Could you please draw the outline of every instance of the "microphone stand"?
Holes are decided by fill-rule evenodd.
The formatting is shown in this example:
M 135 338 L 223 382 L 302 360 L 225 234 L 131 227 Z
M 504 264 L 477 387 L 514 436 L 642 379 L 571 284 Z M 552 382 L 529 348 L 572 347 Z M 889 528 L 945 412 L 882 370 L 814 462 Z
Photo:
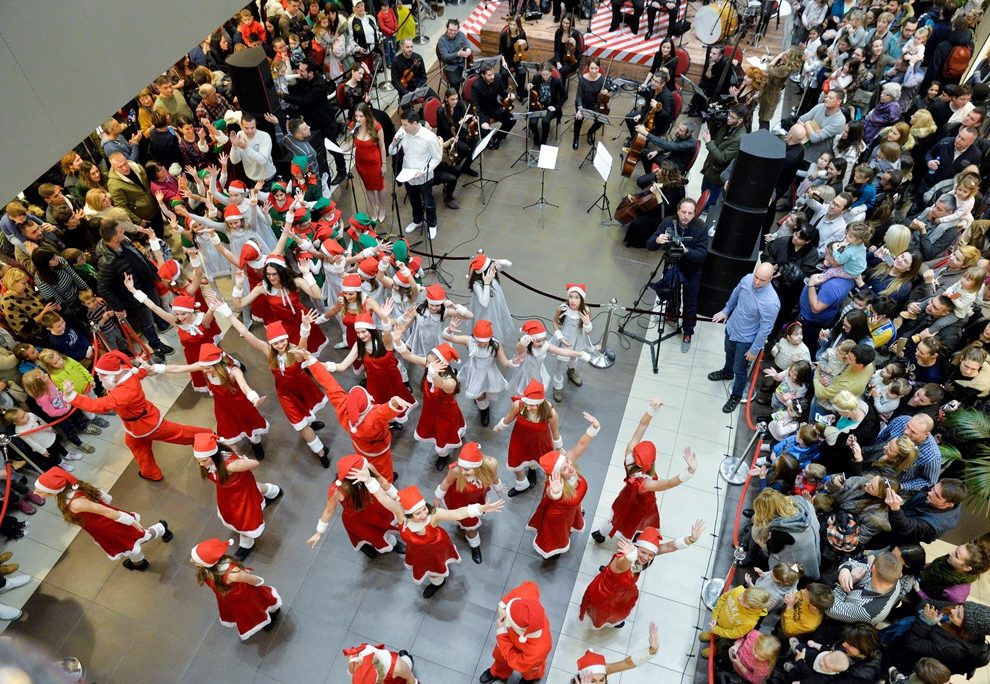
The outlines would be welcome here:
M 391 206 L 395 222 L 396 234 L 401 234 L 402 223 L 400 215 L 400 206 L 398 200 L 396 175 L 397 177 L 397 166 L 396 161 L 398 154 L 401 150 L 401 145 L 397 148 L 395 153 L 389 155 L 392 159 L 391 197 Z M 391 149 L 393 145 L 390 145 L 387 151 Z M 408 196 L 408 188 L 407 190 L 407 198 Z M 393 138 L 393 143 L 396 141 Z
M 445 287 L 450 288 L 452 284 L 451 279 L 442 271 L 441 264 L 443 260 L 447 258 L 450 252 L 445 252 L 438 260 L 437 255 L 434 253 L 433 240 L 428 225 L 423 228 L 424 238 L 421 244 L 425 244 L 430 258 L 429 265 L 424 267 L 424 274 L 432 271 L 439 281 L 443 283 Z M 431 157 L 428 157 L 423 171 L 427 179 L 425 183 L 433 183 L 429 178 Z

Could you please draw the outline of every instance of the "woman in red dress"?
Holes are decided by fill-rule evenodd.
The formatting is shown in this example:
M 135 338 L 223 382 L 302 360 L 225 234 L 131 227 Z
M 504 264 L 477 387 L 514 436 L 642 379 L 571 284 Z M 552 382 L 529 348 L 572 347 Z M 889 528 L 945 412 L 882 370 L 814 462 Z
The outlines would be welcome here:
M 193 454 L 200 468 L 201 477 L 214 483 L 216 487 L 217 513 L 224 526 L 239 534 L 239 546 L 234 555 L 235 560 L 242 561 L 250 554 L 256 540 L 264 532 L 265 526 L 263 511 L 267 504 L 275 502 L 283 495 L 283 490 L 277 485 L 269 483 L 258 483 L 251 471 L 261 465 L 258 461 L 240 456 L 226 447 L 218 446 L 218 435 L 211 433 L 200 433 L 195 436 Z
M 236 316 L 229 316 L 231 325 L 249 345 L 266 355 L 268 363 L 275 380 L 275 389 L 278 400 L 290 424 L 300 435 L 324 469 L 330 467 L 329 448 L 324 446 L 316 432 L 325 426 L 323 422 L 315 420 L 316 413 L 325 406 L 328 400 L 325 394 L 314 383 L 301 364 L 304 358 L 290 349 L 289 336 L 280 322 L 266 325 L 267 342 L 261 340 L 248 330 Z M 304 348 L 308 337 L 313 316 L 307 312 L 302 319 L 300 346 Z
M 357 105 L 354 116 L 355 125 L 353 135 L 354 165 L 366 191 L 369 207 L 368 214 L 380 223 L 386 219 L 386 208 L 388 204 L 384 190 L 384 178 L 387 160 L 382 128 L 374 118 L 370 105 L 363 102 Z
M 550 402 L 546 400 L 544 387 L 539 380 L 532 379 L 521 395 L 513 396 L 509 411 L 505 417 L 492 429 L 497 433 L 513 425 L 508 450 L 507 468 L 515 475 L 514 487 L 507 494 L 511 498 L 527 490 L 536 483 L 536 472 L 534 468 L 539 466 L 539 457 L 553 449 L 561 449 L 563 445 L 560 435 L 557 412 Z
M 649 527 L 638 534 L 633 542 L 622 539 L 617 540 L 618 551 L 587 587 L 580 605 L 579 619 L 584 620 L 587 616 L 596 630 L 606 627 L 621 628 L 637 603 L 639 595 L 637 583 L 640 574 L 649 567 L 657 555 L 673 552 L 694 544 L 703 532 L 705 524 L 699 519 L 693 524 L 690 536 L 661 544 L 662 536 L 657 528 Z
M 173 536 L 164 519 L 146 529 L 141 526 L 139 514 L 122 510 L 111 505 L 112 497 L 89 483 L 78 479 L 60 467 L 54 467 L 39 476 L 35 484 L 35 493 L 44 498 L 55 495 L 57 505 L 67 523 L 78 525 L 87 532 L 113 562 L 124 557 L 123 566 L 129 570 L 144 571 L 150 566 L 142 551 L 142 545 L 160 537 L 165 544 L 172 540 Z
M 539 464 L 547 474 L 544 495 L 527 525 L 527 529 L 533 529 L 536 533 L 533 543 L 535 551 L 546 560 L 569 551 L 571 531 L 584 531 L 585 522 L 581 505 L 588 488 L 587 482 L 576 466 L 577 461 L 583 454 L 592 440 L 599 433 L 600 425 L 596 418 L 584 411 L 583 417 L 591 424 L 570 451 L 549 451 L 539 459 Z
M 337 302 L 326 314 L 327 318 L 340 315 L 345 331 L 345 338 L 334 347 L 338 349 L 353 348 L 358 340 L 354 326 L 358 316 L 370 312 L 383 319 L 381 308 L 376 300 L 363 294 L 361 277 L 356 274 L 346 274 L 342 280 L 342 292 Z M 353 366 L 357 374 L 363 366 L 362 359 L 356 359 Z
M 300 277 L 287 268 L 285 258 L 279 254 L 271 254 L 266 257 L 263 281 L 244 296 L 244 273 L 239 271 L 235 275 L 235 286 L 233 291 L 234 307 L 238 311 L 260 297 L 267 302 L 264 322 L 268 324 L 279 322 L 284 326 L 289 336 L 289 342 L 297 346 L 300 342 L 304 315 L 307 311 L 302 305 L 299 292 L 304 293 L 314 301 L 322 301 L 322 293 L 312 273 L 307 271 Z M 318 324 L 317 325 L 312 327 L 305 344 L 307 349 L 314 354 L 319 354 L 329 341 Z
M 316 532 L 305 543 L 314 549 L 328 528 L 335 511 L 340 507 L 342 524 L 354 549 L 360 551 L 370 558 L 393 551 L 404 554 L 407 547 L 399 540 L 399 531 L 392 513 L 374 498 L 362 482 L 346 479 L 351 471 L 366 468 L 390 497 L 396 497 L 398 493 L 394 486 L 385 478 L 362 456 L 351 454 L 341 458 L 337 466 L 337 479 L 329 486 L 326 505 L 318 521 Z
M 458 353 L 447 343 L 439 344 L 424 357 L 413 354 L 400 339 L 394 339 L 393 346 L 408 363 L 427 368 L 422 384 L 423 405 L 414 435 L 416 440 L 433 444 L 437 456 L 435 468 L 442 472 L 447 466 L 451 451 L 461 446 L 465 427 L 465 422 L 455 397 L 460 388 L 456 372 L 450 364 L 459 358 Z M 407 319 L 397 327 L 395 338 L 400 337 L 404 331 L 403 324 L 409 324 Z
M 413 671 L 414 661 L 412 656 L 405 650 L 394 652 L 387 650 L 383 644 L 371 645 L 363 643 L 355 647 L 343 649 L 342 653 L 347 659 L 347 670 L 350 675 L 352 684 L 417 684 L 418 681 Z
M 197 567 L 197 582 L 208 586 L 214 592 L 218 605 L 220 622 L 223 626 L 236 628 L 241 640 L 246 640 L 262 629 L 268 631 L 273 628 L 282 604 L 281 598 L 275 588 L 265 585 L 264 580 L 226 554 L 227 547 L 234 542 L 213 538 L 200 543 L 191 550 L 191 560 Z
M 603 522 L 599 530 L 593 531 L 591 536 L 599 544 L 604 543 L 606 536 L 629 540 L 648 527 L 660 527 L 660 518 L 655 494 L 687 482 L 697 470 L 697 457 L 689 447 L 684 449 L 684 459 L 687 465 L 687 470 L 669 479 L 657 479 L 655 466 L 657 449 L 653 442 L 641 439 L 652 420 L 664 403 L 658 399 L 652 399 L 625 449 L 624 465 L 626 473 L 623 487 L 613 503 L 611 517 Z
M 359 361 L 363 364 L 366 376 L 366 388 L 376 405 L 388 403 L 396 395 L 410 404 L 410 408 L 415 407 L 418 403 L 404 382 L 393 349 L 392 321 L 387 318 L 392 311 L 393 303 L 390 299 L 380 311 L 383 318 L 382 330 L 377 329 L 370 311 L 356 316 L 353 324 L 357 340 L 347 355 L 341 362 L 324 364 L 332 372 L 339 372 L 350 367 Z M 399 429 L 409 416 L 407 410 L 393 420 L 392 427 Z
M 449 573 L 449 564 L 460 562 L 460 557 L 447 532 L 439 524 L 445 521 L 452 522 L 503 510 L 504 500 L 481 504 L 474 504 L 454 510 L 438 509 L 426 501 L 416 486 L 409 486 L 398 492 L 398 500 L 390 497 L 377 480 L 373 479 L 367 468 L 351 470 L 347 478 L 362 482 L 379 502 L 392 513 L 399 528 L 402 540 L 406 543 L 405 564 L 411 569 L 414 582 L 421 585 L 425 579 L 430 582 L 423 592 L 423 598 L 431 598 L 444 583 Z
M 441 500 L 447 509 L 453 510 L 474 504 L 484 504 L 489 490 L 494 489 L 500 493 L 505 493 L 506 489 L 501 483 L 497 470 L 498 464 L 494 458 L 482 455 L 481 446 L 476 442 L 468 442 L 461 450 L 455 463 L 450 464 L 448 473 L 436 489 L 434 504 L 439 507 Z M 458 525 L 464 532 L 471 550 L 472 560 L 478 564 L 482 563 L 479 530 L 481 523 L 480 517 L 471 517 L 459 521 Z

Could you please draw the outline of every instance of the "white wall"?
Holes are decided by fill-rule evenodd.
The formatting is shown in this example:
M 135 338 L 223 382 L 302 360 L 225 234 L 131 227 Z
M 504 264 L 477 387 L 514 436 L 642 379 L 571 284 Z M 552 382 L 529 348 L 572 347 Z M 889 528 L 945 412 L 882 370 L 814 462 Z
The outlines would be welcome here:
M 0 0 L 0 91 L 4 108 L 0 117 L 0 206 L 22 190 L 124 103 L 245 4 L 248 0 L 182 0 L 122 2 L 118 0 Z

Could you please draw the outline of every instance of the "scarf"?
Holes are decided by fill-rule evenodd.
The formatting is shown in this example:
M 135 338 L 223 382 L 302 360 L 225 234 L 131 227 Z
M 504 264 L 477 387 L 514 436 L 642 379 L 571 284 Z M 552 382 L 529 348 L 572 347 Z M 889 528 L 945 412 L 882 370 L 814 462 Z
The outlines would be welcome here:
M 922 590 L 931 597 L 940 597 L 943 591 L 948 587 L 963 584 L 970 584 L 974 582 L 981 576 L 977 573 L 963 573 L 952 568 L 949 564 L 947 555 L 943 555 L 930 563 L 922 572 L 919 579 Z

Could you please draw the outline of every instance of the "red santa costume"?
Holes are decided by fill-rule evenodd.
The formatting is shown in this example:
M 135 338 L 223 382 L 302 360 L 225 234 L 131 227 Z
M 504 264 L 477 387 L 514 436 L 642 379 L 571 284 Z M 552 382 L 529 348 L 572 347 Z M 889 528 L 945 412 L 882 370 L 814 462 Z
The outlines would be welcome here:
M 618 534 L 621 538 L 632 539 L 638 533 L 648 528 L 658 528 L 660 524 L 659 512 L 656 500 L 656 492 L 645 490 L 643 486 L 648 479 L 657 480 L 656 475 L 652 476 L 645 474 L 652 469 L 656 460 L 656 447 L 651 441 L 641 441 L 633 448 L 631 456 L 633 462 L 641 471 L 626 477 L 624 486 L 612 504 L 611 530 L 609 536 Z
M 585 676 L 591 676 L 608 673 L 607 664 L 605 656 L 588 649 L 584 655 L 577 659 L 576 664 L 578 672 L 577 673 L 578 680 Z
M 328 399 L 313 383 L 300 363 L 289 361 L 287 353 L 278 353 L 272 350 L 276 357 L 276 367 L 271 369 L 275 382 L 275 390 L 280 405 L 293 428 L 298 432 L 309 426 L 315 419 L 316 413 L 326 405 Z M 266 334 L 269 344 L 290 339 L 286 329 L 280 321 L 266 325 Z
M 618 626 L 626 620 L 635 606 L 639 596 L 637 581 L 641 572 L 647 568 L 639 565 L 635 558 L 629 558 L 631 566 L 623 572 L 616 572 L 611 561 L 605 566 L 587 587 L 580 605 L 579 619 L 583 620 L 587 615 L 595 629 Z M 650 526 L 642 532 L 635 542 L 636 546 L 658 555 L 662 538 L 658 529 Z M 620 552 L 613 556 L 612 561 L 623 557 Z
M 484 504 L 488 493 L 491 487 L 483 485 L 476 477 L 465 477 L 466 487 L 462 490 L 455 485 L 445 490 L 441 489 L 442 483 L 435 492 L 436 497 L 444 502 L 445 507 L 451 510 L 467 506 L 471 504 Z M 456 462 L 449 465 L 450 471 L 465 470 L 472 471 L 482 467 L 484 459 L 480 446 L 477 442 L 469 442 L 461 449 Z M 481 517 L 470 517 L 458 521 L 459 527 L 466 531 L 477 530 L 481 525 Z
M 373 404 L 367 390 L 359 385 L 345 392 L 336 379 L 322 363 L 316 362 L 308 365 L 310 371 L 325 393 L 324 402 L 328 399 L 334 407 L 339 422 L 351 439 L 354 451 L 367 459 L 381 475 L 391 482 L 393 481 L 393 464 L 391 452 L 391 433 L 389 425 L 402 411 L 393 407 L 391 403 Z
M 246 640 L 262 629 L 270 629 L 282 605 L 281 598 L 275 588 L 264 585 L 264 580 L 250 572 L 251 568 L 243 568 L 225 553 L 232 542 L 213 538 L 200 543 L 190 551 L 192 562 L 201 568 L 215 568 L 203 581 L 215 594 L 219 611 L 219 619 L 222 626 L 235 628 L 241 640 Z M 247 580 L 257 580 L 259 584 L 254 584 Z
M 186 294 L 175 297 L 172 303 L 172 312 L 194 314 L 193 321 L 183 324 L 176 322 L 176 327 L 179 341 L 183 349 L 185 358 L 187 364 L 196 364 L 199 360 L 201 346 L 207 343 L 216 345 L 223 336 L 215 320 L 211 319 L 208 325 L 204 324 L 205 301 L 201 304 L 196 297 Z M 201 371 L 195 371 L 190 374 L 194 390 L 200 392 L 210 392 L 210 387 Z M 202 296 L 197 290 L 197 295 Z
M 249 289 L 253 289 L 262 283 L 265 261 L 262 248 L 254 238 L 248 238 L 242 246 L 238 256 L 240 269 L 244 271 L 249 285 Z M 261 296 L 250 304 L 251 317 L 257 321 L 263 321 L 269 319 L 267 300 Z M 236 218 L 241 219 L 240 210 L 234 205 L 229 205 L 225 209 L 225 219 L 228 219 L 227 212 L 231 210 L 237 214 Z
M 392 422 L 405 423 L 408 417 L 408 411 L 419 404 L 403 381 L 396 356 L 391 349 L 387 349 L 384 355 L 377 357 L 365 352 L 363 359 L 366 376 L 366 388 L 375 403 L 380 404 L 387 403 L 392 397 L 397 396 L 411 404 L 410 409 L 402 412 Z M 354 330 L 377 330 L 371 312 L 366 312 L 357 316 L 354 323 Z M 361 340 L 357 340 L 356 344 L 360 345 L 364 344 Z
M 490 682 L 497 679 L 508 680 L 513 672 L 518 672 L 523 680 L 532 681 L 542 679 L 546 671 L 546 661 L 553 647 L 549 621 L 540 600 L 540 590 L 534 582 L 527 581 L 507 593 L 499 603 L 500 618 L 504 613 L 504 626 L 499 627 L 496 637 L 496 643 L 493 653 L 494 662 L 481 677 L 480 682 Z
M 341 508 L 341 519 L 343 526 L 354 549 L 360 550 L 367 545 L 379 553 L 387 553 L 392 551 L 399 534 L 394 515 L 365 489 L 360 493 L 361 507 L 355 509 L 352 497 L 345 494 L 342 488 L 348 474 L 353 469 L 362 469 L 366 461 L 362 456 L 351 454 L 341 458 L 337 466 L 337 479 L 329 486 L 327 497 L 335 500 Z M 320 521 L 317 526 L 317 533 L 323 534 L 329 524 Z
M 156 481 L 163 479 L 162 473 L 154 457 L 153 446 L 154 441 L 161 441 L 188 446 L 192 445 L 195 434 L 212 431 L 208 428 L 180 424 L 165 420 L 157 406 L 145 397 L 140 381 L 148 375 L 148 370 L 135 368 L 124 353 L 114 350 L 100 356 L 94 367 L 107 391 L 106 397 L 93 398 L 70 391 L 65 397 L 74 407 L 93 413 L 105 414 L 115 411 L 121 418 L 125 432 L 125 442 L 139 466 L 140 475 L 146 479 Z
M 269 323 L 280 322 L 285 327 L 290 343 L 298 344 L 301 332 L 303 307 L 298 292 L 290 290 L 283 286 L 274 289 L 266 279 L 262 281 L 262 296 L 255 298 L 265 300 L 267 310 L 265 322 Z M 327 344 L 328 340 L 319 325 L 312 325 L 307 341 L 307 350 L 317 356 Z M 265 258 L 265 267 L 270 264 L 286 269 L 285 259 L 282 255 L 270 254 Z M 313 278 L 311 274 L 307 273 L 305 277 Z
M 232 452 L 224 458 L 224 465 L 228 467 L 228 476 L 225 482 L 221 482 L 216 468 L 211 462 L 214 455 L 218 453 L 218 435 L 210 433 L 201 433 L 195 437 L 193 455 L 200 465 L 207 469 L 206 476 L 216 486 L 217 514 L 224 526 L 240 535 L 239 550 L 244 549 L 241 559 L 247 555 L 246 551 L 254 546 L 255 540 L 264 533 L 265 525 L 263 511 L 267 504 L 276 500 L 283 494 L 279 485 L 268 483 L 258 483 L 250 470 L 234 471 L 229 469 L 230 465 L 243 458 Z
M 567 484 L 574 488 L 574 495 L 568 498 L 566 492 L 558 499 L 551 498 L 549 476 L 546 483 L 544 494 L 536 510 L 528 523 L 527 528 L 535 530 L 533 545 L 538 554 L 546 559 L 567 552 L 570 546 L 570 535 L 572 531 L 581 532 L 585 525 L 581 504 L 588 488 L 585 478 L 576 472 Z M 542 455 L 539 461 L 541 468 L 549 475 L 559 473 L 568 458 L 554 450 Z
M 342 653 L 348 660 L 348 670 L 351 674 L 351 684 L 409 684 L 409 680 L 405 677 L 398 677 L 396 673 L 399 661 L 403 661 L 411 673 L 413 664 L 412 659 L 405 651 L 392 652 L 387 649 L 384 644 L 370 645 L 365 642 L 355 647 L 343 649 Z M 419 682 L 414 678 L 413 682 Z
M 456 563 L 460 563 L 461 559 L 446 530 L 432 523 L 430 518 L 423 522 L 412 521 L 407 518 L 402 524 L 400 531 L 402 540 L 406 543 L 405 565 L 412 571 L 413 581 L 421 585 L 426 578 L 433 584 L 441 584 L 449 574 L 449 565 Z M 399 502 L 407 516 L 427 506 L 426 501 L 416 486 L 409 486 L 398 492 Z
M 211 388 L 214 399 L 214 411 L 219 441 L 228 446 L 246 438 L 253 444 L 258 444 L 262 436 L 268 433 L 271 424 L 260 413 L 253 402 L 259 398 L 256 391 L 252 390 L 246 395 L 233 380 L 227 385 L 221 383 L 220 378 L 211 373 L 207 373 L 206 378 Z M 206 343 L 200 346 L 199 362 L 201 366 L 209 366 L 214 367 L 225 362 L 226 354 L 214 344 Z
M 444 457 L 451 450 L 461 446 L 466 426 L 454 393 L 448 393 L 442 390 L 439 384 L 434 383 L 428 372 L 421 381 L 423 405 L 414 435 L 415 440 L 432 444 L 440 457 Z M 430 351 L 449 365 L 460 358 L 456 350 L 447 343 L 442 343 Z
M 513 396 L 512 401 L 516 404 L 518 412 L 514 419 L 508 450 L 507 466 L 510 471 L 517 472 L 525 469 L 539 467 L 539 458 L 553 449 L 562 447 L 562 442 L 554 445 L 549 421 L 531 420 L 527 417 L 526 407 L 540 406 L 545 400 L 545 389 L 540 381 L 534 379 L 529 382 L 522 395 Z
M 361 310 L 356 312 L 345 306 L 341 315 L 341 321 L 344 327 L 345 333 L 346 348 L 350 349 L 358 342 L 354 326 L 359 316 L 369 311 L 365 303 L 365 298 L 362 292 L 361 278 L 356 274 L 347 274 L 342 278 L 341 293 L 356 293 Z M 363 366 L 363 362 L 360 358 L 355 360 L 352 367 L 357 374 Z
M 141 547 L 149 541 L 160 538 L 167 543 L 173 538 L 164 520 L 143 530 L 140 525 L 140 515 L 135 512 L 128 512 L 111 505 L 112 496 L 97 489 L 99 500 L 94 501 L 89 494 L 80 489 L 78 479 L 60 467 L 54 467 L 39 476 L 35 484 L 35 490 L 39 495 L 60 497 L 75 517 L 78 525 L 96 542 L 113 562 L 124 558 L 127 569 L 144 570 L 147 566 Z M 88 500 L 101 505 L 110 513 L 117 512 L 114 517 L 92 512 L 72 510 L 72 502 L 77 499 Z

